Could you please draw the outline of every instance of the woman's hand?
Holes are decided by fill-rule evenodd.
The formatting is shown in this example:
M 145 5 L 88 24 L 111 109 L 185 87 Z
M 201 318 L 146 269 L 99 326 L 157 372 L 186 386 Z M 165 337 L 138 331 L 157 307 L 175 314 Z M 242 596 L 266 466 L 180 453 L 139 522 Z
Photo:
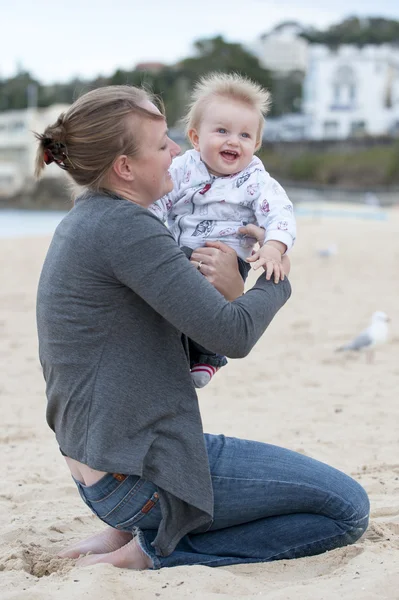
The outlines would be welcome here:
M 200 264 L 200 271 L 217 290 L 230 302 L 243 294 L 244 288 L 244 282 L 239 272 L 236 252 L 224 243 L 219 241 L 214 242 L 206 242 L 206 246 L 195 249 L 192 253 L 190 261 L 198 268 Z
M 284 271 L 285 275 L 288 276 L 290 272 L 291 267 L 291 263 L 289 258 L 285 253 L 282 258 L 282 264 Z

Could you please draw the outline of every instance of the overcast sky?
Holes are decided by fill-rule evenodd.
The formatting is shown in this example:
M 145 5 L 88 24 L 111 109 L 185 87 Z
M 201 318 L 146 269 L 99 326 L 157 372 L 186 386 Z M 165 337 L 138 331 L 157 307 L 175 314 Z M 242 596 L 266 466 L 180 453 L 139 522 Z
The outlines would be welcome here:
M 157 61 L 172 63 L 191 54 L 194 39 L 222 34 L 228 41 L 252 43 L 258 36 L 284 20 L 296 20 L 303 24 L 323 28 L 348 16 L 378 16 L 399 19 L 399 0 L 257 0 L 140 0 L 39 0 L 3 0 L 0 9 L 0 78 L 15 74 L 18 66 L 29 71 L 43 83 L 62 82 L 74 77 L 93 78 L 99 74 L 108 75 L 118 68 L 131 69 L 140 61 Z

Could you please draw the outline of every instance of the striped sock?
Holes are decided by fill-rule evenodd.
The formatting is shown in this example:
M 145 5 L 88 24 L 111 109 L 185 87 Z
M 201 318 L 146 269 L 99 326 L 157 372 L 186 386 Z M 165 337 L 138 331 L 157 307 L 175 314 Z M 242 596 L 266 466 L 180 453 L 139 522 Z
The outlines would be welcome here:
M 200 363 L 195 365 L 191 370 L 191 375 L 195 388 L 201 388 L 205 386 L 209 383 L 213 376 L 219 369 L 208 364 L 202 364 Z

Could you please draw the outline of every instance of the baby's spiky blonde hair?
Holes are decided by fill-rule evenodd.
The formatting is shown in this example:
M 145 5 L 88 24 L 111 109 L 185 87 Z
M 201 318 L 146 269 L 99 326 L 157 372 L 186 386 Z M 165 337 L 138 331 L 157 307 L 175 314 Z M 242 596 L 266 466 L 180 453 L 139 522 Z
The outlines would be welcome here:
M 203 115 L 204 108 L 208 102 L 217 97 L 235 100 L 244 103 L 258 112 L 259 116 L 258 141 L 257 149 L 261 146 L 262 133 L 264 125 L 264 119 L 270 109 L 271 103 L 271 97 L 270 92 L 257 83 L 243 76 L 236 73 L 227 74 L 225 73 L 213 72 L 201 78 L 195 85 L 190 97 L 190 101 L 187 112 L 183 119 L 185 126 L 186 136 L 191 129 L 198 129 Z

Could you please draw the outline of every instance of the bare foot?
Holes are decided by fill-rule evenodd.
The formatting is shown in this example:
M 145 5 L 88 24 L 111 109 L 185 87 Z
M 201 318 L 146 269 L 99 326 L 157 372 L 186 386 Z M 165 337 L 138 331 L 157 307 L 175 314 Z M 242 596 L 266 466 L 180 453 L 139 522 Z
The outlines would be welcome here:
M 135 538 L 120 548 L 113 552 L 102 554 L 90 554 L 79 559 L 76 564 L 78 566 L 87 566 L 100 563 L 106 563 L 111 564 L 116 567 L 139 570 L 147 569 L 152 567 L 152 563 L 150 559 L 141 549 L 136 538 Z
M 117 530 L 109 526 L 107 529 L 100 533 L 90 537 L 69 547 L 65 550 L 59 553 L 58 556 L 62 558 L 78 558 L 80 555 L 90 553 L 98 554 L 107 553 L 111 553 L 128 543 L 132 538 L 132 534 L 130 533 Z

